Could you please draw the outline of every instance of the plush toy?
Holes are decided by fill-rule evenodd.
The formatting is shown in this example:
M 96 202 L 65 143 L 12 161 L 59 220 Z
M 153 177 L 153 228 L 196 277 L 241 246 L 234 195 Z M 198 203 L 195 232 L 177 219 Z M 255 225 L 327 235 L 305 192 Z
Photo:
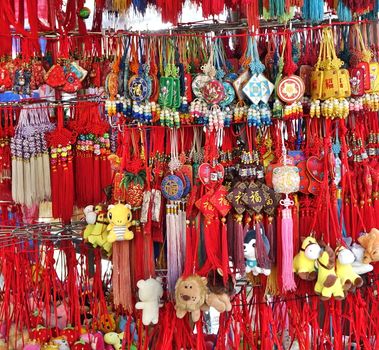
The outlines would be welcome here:
M 316 293 L 321 296 L 321 299 L 326 300 L 330 299 L 331 296 L 333 296 L 337 299 L 343 299 L 345 295 L 342 286 L 340 279 L 337 276 L 335 270 L 335 254 L 333 250 L 330 246 L 325 246 L 324 250 L 320 256 L 317 260 L 318 274 L 317 281 L 314 289 Z
M 97 215 L 96 222 L 93 229 L 89 235 L 87 239 L 89 243 L 93 245 L 95 248 L 99 246 L 102 247 L 110 256 L 112 245 L 107 239 L 108 234 L 107 229 L 108 221 L 106 207 L 100 204 L 94 209 Z
M 104 335 L 104 342 L 107 344 L 112 345 L 115 350 L 120 350 L 122 347 L 122 341 L 124 333 L 109 332 Z
M 121 316 L 119 319 L 119 321 L 118 328 L 120 332 L 125 332 L 126 325 L 129 324 L 129 330 L 131 335 L 133 339 L 133 342 L 137 344 L 138 342 L 138 333 L 135 321 L 134 321 L 132 317 L 130 321 L 129 319 L 127 318 L 132 316 Z
M 343 246 L 339 246 L 336 250 L 336 258 L 337 256 L 336 265 L 336 273 L 341 281 L 342 286 L 345 291 L 354 291 L 356 287 L 361 287 L 363 283 L 362 278 L 358 274 L 353 271 L 352 263 L 355 261 L 355 257 L 352 251 L 348 249 Z
M 215 308 L 219 313 L 226 312 L 224 311 L 228 312 L 232 310 L 232 306 L 230 301 L 230 297 L 226 294 L 207 293 L 206 298 L 206 304 L 207 306 Z
M 70 350 L 70 347 L 68 342 L 66 338 L 65 340 L 65 337 L 58 337 L 53 339 L 52 338 L 52 343 L 56 345 L 58 345 L 58 349 L 61 350 Z
M 379 261 L 379 230 L 375 228 L 372 228 L 370 232 L 358 238 L 358 241 L 362 246 L 365 250 L 364 256 L 362 262 L 366 264 L 373 262 Z
M 41 349 L 41 345 L 35 341 L 32 341 L 24 345 L 23 350 L 39 350 Z
M 117 204 L 115 205 L 110 205 L 108 208 L 108 216 L 109 224 L 107 228 L 109 233 L 107 239 L 109 243 L 122 240 L 131 240 L 134 236 L 133 232 L 129 230 L 130 227 L 135 225 L 137 223 L 132 220 L 132 213 L 130 205 Z
M 207 278 L 196 275 L 191 275 L 186 278 L 179 278 L 176 283 L 175 290 L 175 296 L 176 304 L 175 306 L 177 318 L 182 318 L 190 311 L 193 322 L 197 322 L 200 318 L 201 314 L 201 309 L 204 304 L 206 299 L 207 289 Z
M 289 334 L 289 330 L 287 329 L 285 329 L 283 333 L 282 340 L 283 338 L 283 350 L 298 350 L 300 349 L 298 341 L 296 339 L 292 339 L 291 335 Z
M 267 276 L 271 273 L 271 270 L 269 269 L 262 268 L 258 266 L 256 255 L 256 234 L 255 230 L 251 230 L 249 231 L 248 231 L 244 239 L 244 255 L 246 262 L 245 261 L 246 267 L 246 272 L 248 273 L 252 272 L 254 276 L 256 276 L 260 274 L 263 274 Z
M 137 287 L 139 288 L 138 295 L 140 301 L 135 304 L 136 309 L 142 310 L 142 322 L 144 325 L 157 324 L 158 322 L 159 315 L 160 299 L 163 295 L 163 289 L 160 281 L 156 279 L 150 278 L 146 280 L 141 280 L 137 282 Z
M 87 240 L 89 236 L 92 232 L 95 226 L 97 215 L 97 214 L 93 205 L 88 205 L 88 206 L 84 208 L 83 212 L 85 216 L 85 218 L 87 225 L 83 233 L 83 239 L 86 240 Z
M 217 269 L 218 270 L 211 270 L 208 275 L 207 282 L 208 292 L 206 296 L 206 305 L 210 307 L 214 307 L 217 311 L 221 313 L 227 311 L 227 312 L 231 311 L 232 307 L 230 300 L 230 296 L 234 293 L 234 281 L 231 275 L 228 277 L 227 282 L 224 286 L 223 275 L 221 270 Z
M 294 257 L 293 264 L 293 270 L 301 279 L 310 281 L 316 279 L 317 275 L 315 267 L 315 262 L 319 257 L 321 252 L 321 248 L 314 237 L 308 236 L 309 237 L 303 238 L 301 248 L 299 253 Z
M 46 313 L 46 309 L 43 310 L 42 315 L 43 320 L 46 327 L 51 328 L 57 327 L 58 329 L 62 330 L 66 327 L 68 323 L 68 319 L 67 306 L 62 303 L 61 304 L 57 306 L 51 305 L 50 308 L 51 311 L 49 316 Z
M 112 314 L 108 313 L 109 314 L 104 314 L 100 316 L 98 323 L 98 330 L 99 330 L 103 333 L 115 332 L 116 328 L 116 324 L 114 316 Z
M 91 346 L 87 343 L 82 340 L 78 340 L 80 341 L 76 341 L 71 348 L 71 350 L 91 350 Z
M 24 345 L 25 344 L 29 342 L 29 334 L 27 329 L 25 328 L 21 329 L 14 324 L 11 324 L 9 330 L 8 334 L 7 349 L 10 350 L 19 350 L 23 349 Z
M 355 257 L 355 260 L 352 265 L 353 269 L 353 271 L 359 275 L 362 275 L 372 271 L 373 270 L 373 266 L 372 265 L 367 263 L 363 263 L 363 259 L 365 251 L 365 250 L 361 245 L 357 243 L 353 243 L 350 247 L 350 249 L 353 253 Z
M 44 344 L 43 343 L 41 350 L 59 350 L 59 346 L 58 345 L 51 342 L 48 343 Z
M 99 332 L 95 332 L 97 333 L 86 333 L 81 335 L 80 339 L 89 344 L 90 344 L 92 350 L 104 350 L 105 348 L 104 340 L 103 335 Z

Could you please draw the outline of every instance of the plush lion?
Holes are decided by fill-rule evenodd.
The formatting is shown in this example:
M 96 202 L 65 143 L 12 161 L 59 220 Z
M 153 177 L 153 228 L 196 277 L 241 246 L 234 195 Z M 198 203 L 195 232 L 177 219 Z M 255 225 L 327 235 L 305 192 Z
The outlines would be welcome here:
M 176 284 L 175 289 L 175 294 L 176 304 L 175 306 L 177 318 L 182 318 L 190 311 L 193 322 L 197 322 L 200 318 L 201 314 L 201 309 L 205 303 L 206 299 L 207 291 L 207 278 L 196 275 L 192 275 L 186 278 L 179 278 Z

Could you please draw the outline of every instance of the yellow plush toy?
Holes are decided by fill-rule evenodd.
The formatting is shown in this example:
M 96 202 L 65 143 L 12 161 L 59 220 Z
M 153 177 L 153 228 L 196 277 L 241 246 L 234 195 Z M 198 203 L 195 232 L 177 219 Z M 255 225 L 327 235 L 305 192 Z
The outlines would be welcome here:
M 343 246 L 341 246 L 336 249 L 336 271 L 337 275 L 341 281 L 342 286 L 345 291 L 354 291 L 356 287 L 361 287 L 363 283 L 362 278 L 358 274 L 354 272 L 352 264 L 355 260 L 355 257 L 352 251 L 348 249 Z
M 132 231 L 128 229 L 136 224 L 136 222 L 132 220 L 132 214 L 130 205 L 119 204 L 114 205 L 110 205 L 108 208 L 108 216 L 109 224 L 107 228 L 109 233 L 107 239 L 110 244 L 116 241 L 129 240 L 133 239 L 134 235 Z
M 96 208 L 99 208 L 99 206 L 95 207 L 93 205 L 89 205 L 84 208 L 83 212 L 85 216 L 85 220 L 87 224 L 85 229 L 83 233 L 83 236 L 84 240 L 88 241 L 88 238 L 92 232 L 95 226 L 98 212 L 97 213 Z
M 96 207 L 98 212 L 95 226 L 91 233 L 88 237 L 88 242 L 92 244 L 95 247 L 100 246 L 109 254 L 111 250 L 112 246 L 108 241 L 107 238 L 108 235 L 107 228 L 108 223 L 107 212 L 103 204 Z
M 315 265 L 315 261 L 319 258 L 321 252 L 321 248 L 314 237 L 309 236 L 303 239 L 300 251 L 294 258 L 293 263 L 293 270 L 301 279 L 306 280 L 315 280 L 317 276 Z
M 330 299 L 331 296 L 333 296 L 337 299 L 342 299 L 345 297 L 341 282 L 341 281 L 337 276 L 335 270 L 335 254 L 333 250 L 330 246 L 325 246 L 324 250 L 319 258 L 317 259 L 318 273 L 317 281 L 314 289 L 316 294 L 320 295 L 321 299 L 326 300 Z

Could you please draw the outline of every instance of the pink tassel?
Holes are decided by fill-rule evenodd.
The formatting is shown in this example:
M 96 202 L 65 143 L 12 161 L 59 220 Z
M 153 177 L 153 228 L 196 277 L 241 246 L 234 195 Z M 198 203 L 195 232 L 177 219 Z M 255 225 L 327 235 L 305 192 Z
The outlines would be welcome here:
M 286 208 L 282 210 L 282 265 L 282 283 L 283 291 L 287 292 L 292 291 L 296 289 L 296 285 L 294 280 L 293 265 L 293 225 L 292 214 L 291 209 Z
M 174 291 L 176 282 L 182 273 L 183 269 L 182 250 L 181 238 L 182 234 L 185 234 L 181 232 L 181 221 L 178 214 L 178 209 L 176 204 L 168 204 L 166 208 L 167 214 L 166 213 L 167 231 L 167 257 L 168 279 L 168 287 L 171 292 Z

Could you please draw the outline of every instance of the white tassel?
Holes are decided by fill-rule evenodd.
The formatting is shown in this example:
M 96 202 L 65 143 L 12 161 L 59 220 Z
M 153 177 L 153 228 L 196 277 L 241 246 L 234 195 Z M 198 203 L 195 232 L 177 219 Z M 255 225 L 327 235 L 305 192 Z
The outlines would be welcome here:
M 36 158 L 37 166 L 37 170 L 36 168 L 37 173 L 36 190 L 38 194 L 39 198 L 41 198 L 41 202 L 45 200 L 44 181 L 44 176 L 43 161 L 42 156 L 40 153 Z
M 43 199 L 39 197 L 39 193 L 37 187 L 37 179 L 39 175 L 37 172 L 37 162 L 35 156 L 30 157 L 30 190 L 31 202 L 34 203 L 38 203 Z
M 23 178 L 24 188 L 23 186 L 24 198 L 22 204 L 24 204 L 28 207 L 32 206 L 33 202 L 32 200 L 31 189 L 31 184 L 30 165 L 30 161 L 28 160 L 24 160 L 23 163 Z
M 50 168 L 50 162 L 48 153 L 47 152 L 42 154 L 43 165 L 43 169 L 44 189 L 44 198 L 47 202 L 48 201 L 51 199 L 51 187 Z
M 17 160 L 16 158 L 12 156 L 12 197 L 15 202 L 15 203 L 19 203 L 19 195 L 18 190 L 20 185 L 21 184 L 17 183 L 18 173 Z
M 17 203 L 22 204 L 25 202 L 24 182 L 23 165 L 23 160 L 21 159 L 17 159 L 16 162 L 17 172 L 16 170 L 17 175 L 16 186 L 18 187 L 17 194 Z
M 176 248 L 177 246 L 176 252 L 176 256 L 177 270 L 178 278 L 179 278 L 183 269 L 182 268 L 183 264 L 182 260 L 181 247 L 182 246 L 181 241 L 181 215 L 179 207 L 179 202 L 176 202 L 175 209 L 175 215 L 174 219 L 175 225 L 175 230 L 174 234 L 176 242 Z

